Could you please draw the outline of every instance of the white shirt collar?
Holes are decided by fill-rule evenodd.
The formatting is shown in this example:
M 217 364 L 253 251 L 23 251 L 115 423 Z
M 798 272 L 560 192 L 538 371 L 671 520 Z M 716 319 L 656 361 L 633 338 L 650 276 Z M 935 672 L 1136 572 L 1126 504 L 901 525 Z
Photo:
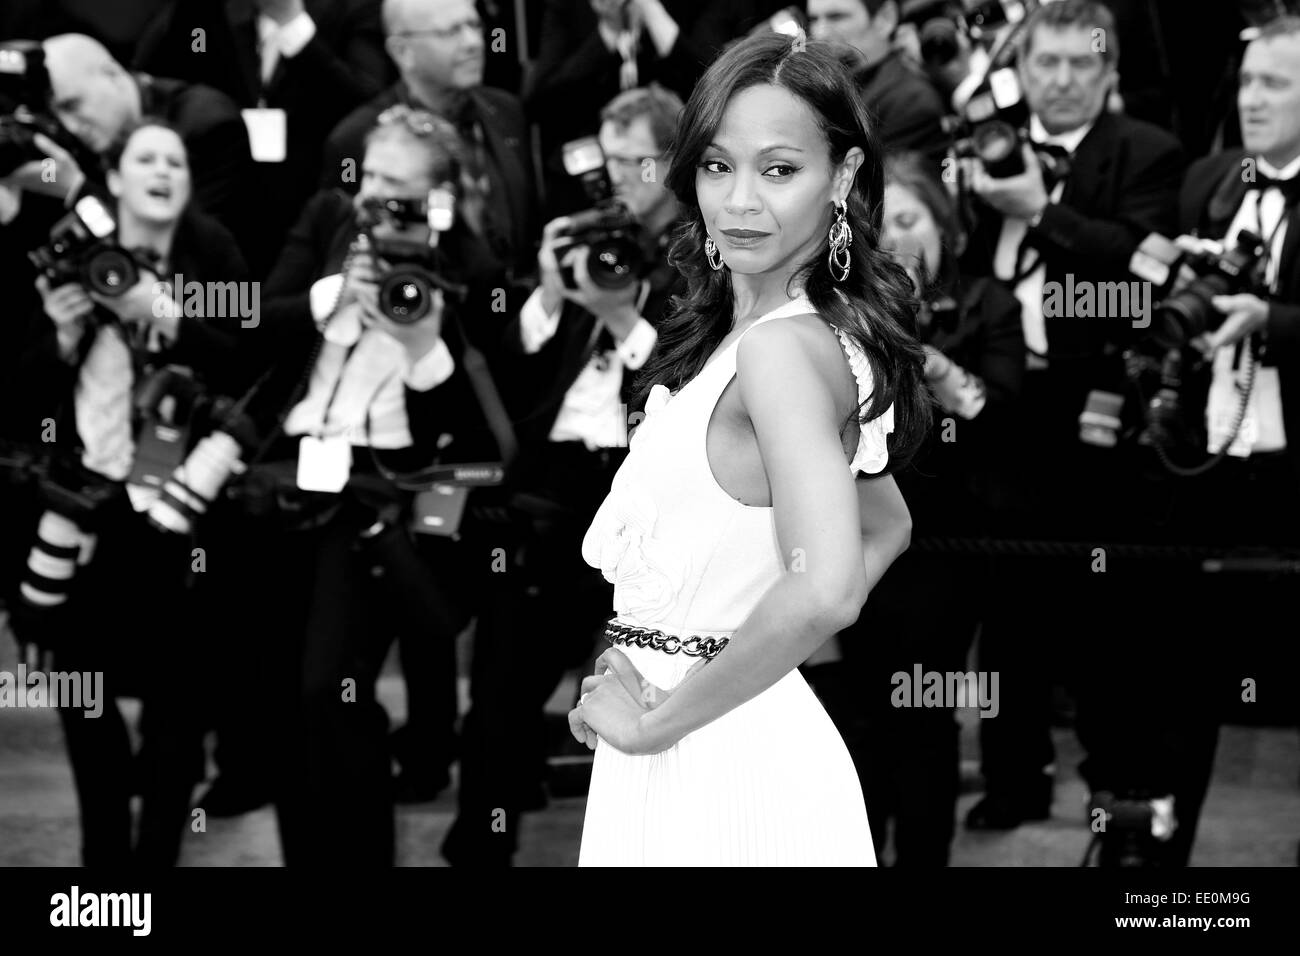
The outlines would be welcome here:
M 1256 158 L 1256 167 L 1261 174 L 1270 178 L 1282 181 L 1290 180 L 1300 174 L 1300 156 L 1298 156 L 1285 166 L 1278 169 L 1261 156 Z
M 1032 140 L 1037 143 L 1056 145 L 1064 148 L 1068 153 L 1073 154 L 1081 142 L 1090 131 L 1095 123 L 1095 119 L 1075 129 L 1059 134 L 1049 134 L 1036 114 L 1032 114 L 1030 118 L 1029 132 Z

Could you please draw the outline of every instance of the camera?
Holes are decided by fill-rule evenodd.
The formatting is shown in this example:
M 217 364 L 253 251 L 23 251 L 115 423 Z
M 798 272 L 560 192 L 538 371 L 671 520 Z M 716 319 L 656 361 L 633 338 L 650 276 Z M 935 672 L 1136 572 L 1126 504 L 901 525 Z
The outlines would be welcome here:
M 363 201 L 358 212 L 358 227 L 368 240 L 373 254 L 392 266 L 379 280 L 379 305 L 384 315 L 400 324 L 412 324 L 426 316 L 432 307 L 434 288 L 458 294 L 464 291 L 440 276 L 437 248 L 439 237 L 451 227 L 454 217 L 454 196 L 446 189 L 433 189 L 423 198 L 370 198 Z
M 71 154 L 83 171 L 93 171 L 97 165 L 97 159 L 79 140 L 68 132 L 48 110 L 50 98 L 50 83 L 42 46 L 38 42 L 22 40 L 0 42 L 0 177 L 7 176 L 24 163 L 49 158 L 35 142 L 35 134 L 42 134 Z
M 44 62 L 44 52 L 40 44 L 32 41 L 12 41 L 0 44 L 0 109 L 7 114 L 0 117 L 0 176 L 8 175 L 25 162 L 45 158 L 45 153 L 36 146 L 34 139 L 36 133 L 43 133 L 53 138 L 59 135 L 59 125 L 42 112 L 49 100 L 50 90 L 49 78 Z
M 103 508 L 123 491 L 121 486 L 91 471 L 79 463 L 56 459 L 51 460 L 38 482 L 39 501 L 45 508 L 38 525 L 37 540 L 30 551 L 19 591 L 23 603 L 32 610 L 56 609 L 68 601 L 78 569 L 90 562 L 97 539 L 95 527 Z
M 959 118 L 945 118 L 945 129 L 954 138 L 953 149 L 957 156 L 978 158 L 990 177 L 1001 179 L 1021 174 L 1026 169 L 1020 146 L 1027 141 L 1028 108 L 1022 97 L 1018 78 L 1014 70 L 1008 67 L 992 72 L 966 103 Z
M 28 256 L 33 265 L 46 276 L 54 287 L 78 282 L 87 289 L 109 297 L 121 296 L 139 280 L 139 272 L 132 255 L 115 242 L 116 222 L 106 206 L 94 195 L 86 195 L 77 202 L 73 210 L 53 224 L 48 244 L 30 252 Z
M 245 472 L 242 455 L 258 441 L 255 428 L 243 405 L 223 396 L 209 398 L 200 386 L 180 370 L 170 366 L 154 374 L 137 393 L 135 405 L 146 420 L 137 447 L 137 474 L 132 476 L 133 482 L 161 489 L 146 515 L 150 524 L 164 532 L 188 535 L 231 477 Z M 208 432 L 176 467 L 166 467 L 184 454 L 185 440 L 191 431 L 201 431 L 207 425 Z M 166 404 L 179 408 L 179 413 L 163 414 Z M 161 450 L 152 454 L 145 453 L 155 447 Z
M 592 282 L 600 288 L 612 290 L 625 288 L 640 278 L 646 265 L 641 228 L 625 205 L 613 195 L 613 188 L 606 169 L 603 152 L 596 137 L 586 137 L 564 144 L 563 158 L 566 171 L 579 179 L 593 207 L 569 217 L 570 221 L 559 236 L 567 241 L 557 242 L 554 248 L 557 261 L 570 249 L 580 247 L 588 248 L 587 266 Z M 560 266 L 562 282 L 569 289 L 577 290 L 573 267 Z
M 1153 283 L 1157 290 L 1158 301 L 1154 307 L 1149 335 L 1151 342 L 1162 350 L 1181 348 L 1199 335 L 1217 329 L 1224 319 L 1211 305 L 1214 296 L 1261 290 L 1262 284 L 1259 273 L 1265 245 L 1257 234 L 1242 230 L 1231 248 L 1212 240 L 1184 237 L 1185 248 L 1155 233 L 1144 239 L 1130 260 L 1130 270 L 1140 278 Z M 1172 291 L 1182 265 L 1189 266 L 1198 277 L 1178 291 Z

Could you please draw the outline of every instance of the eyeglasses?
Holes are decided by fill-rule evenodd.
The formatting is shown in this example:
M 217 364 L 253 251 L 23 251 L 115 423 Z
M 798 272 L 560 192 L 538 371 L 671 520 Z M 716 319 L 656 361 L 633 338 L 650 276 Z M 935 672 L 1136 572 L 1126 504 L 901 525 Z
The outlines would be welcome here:
M 433 135 L 437 129 L 438 119 L 434 114 L 424 110 L 415 109 L 404 104 L 398 104 L 388 108 L 377 117 L 376 124 L 380 126 L 387 126 L 401 122 L 413 134 L 421 137 Z
M 481 19 L 474 18 L 443 28 L 432 28 L 421 30 L 397 32 L 389 35 L 399 37 L 431 36 L 441 40 L 451 40 L 463 31 L 470 30 L 477 35 L 481 35 L 483 25 Z

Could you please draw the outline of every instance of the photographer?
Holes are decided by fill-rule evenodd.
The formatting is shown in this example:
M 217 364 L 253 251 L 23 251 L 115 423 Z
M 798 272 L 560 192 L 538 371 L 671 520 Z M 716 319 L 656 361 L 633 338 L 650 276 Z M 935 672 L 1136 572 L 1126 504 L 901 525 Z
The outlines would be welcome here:
M 515 418 L 522 451 L 511 484 L 529 527 L 522 549 L 522 569 L 505 576 L 514 617 L 480 618 L 474 649 L 473 706 L 463 725 L 461 809 L 443 850 L 451 861 L 507 864 L 514 850 L 517 812 L 536 804 L 547 762 L 543 706 L 566 669 L 584 663 L 612 602 L 608 584 L 581 559 L 581 540 L 626 453 L 632 378 L 656 345 L 656 326 L 666 310 L 678 276 L 667 260 L 669 232 L 677 217 L 677 201 L 664 184 L 669 164 L 666 151 L 683 104 L 673 92 L 654 85 L 621 93 L 602 110 L 599 140 L 605 166 L 589 175 L 608 178 L 592 190 L 611 194 L 598 210 L 623 209 L 637 224 L 622 255 L 640 257 L 644 264 L 619 280 L 591 273 L 609 266 L 593 260 L 589 243 L 599 237 L 580 231 L 574 218 L 560 218 L 547 224 L 538 258 L 541 282 L 507 332 L 507 346 L 526 357 L 518 364 L 528 403 Z M 506 809 L 506 833 L 492 833 L 487 824 L 493 807 Z M 525 624 L 532 635 L 522 641 L 517 627 L 503 626 L 512 620 Z
M 1120 349 L 1135 338 L 1136 315 L 1076 316 L 1073 309 L 1049 307 L 1051 287 L 1098 288 L 1101 283 L 1129 281 L 1128 261 L 1143 236 L 1172 227 L 1182 161 L 1177 142 L 1158 128 L 1104 109 L 1115 80 L 1120 43 L 1110 11 L 1092 0 L 1063 0 L 1037 8 L 1021 32 L 1017 69 L 1029 114 L 1029 143 L 1022 146 L 1024 173 L 997 178 L 977 159 L 961 160 L 975 218 L 965 264 L 974 275 L 994 275 L 1012 285 L 1019 301 L 1027 351 L 1019 447 L 1008 467 L 1016 507 L 1008 529 L 1018 536 L 1089 542 L 1132 534 L 1141 520 L 1139 480 L 1114 450 L 1081 443 L 1078 422 L 1091 391 L 1123 392 L 1124 372 Z M 1059 562 L 1009 558 L 995 562 L 999 597 L 992 602 L 981 640 L 982 668 L 1002 675 L 1002 705 L 998 719 L 980 721 L 987 795 L 968 815 L 967 827 L 1000 829 L 1049 815 L 1053 790 L 1048 656 L 1069 647 L 1081 647 L 1113 625 L 1072 612 L 1058 623 L 1062 608 L 1078 609 L 1082 587 L 1097 586 L 1106 576 L 1089 572 L 1085 557 Z M 1044 640 L 1042 628 L 1078 627 L 1054 641 Z M 1050 168 L 1039 152 L 1056 156 Z
M 1186 865 L 1214 763 L 1220 721 L 1236 716 L 1255 723 L 1261 711 L 1293 723 L 1297 717 L 1290 677 L 1299 662 L 1294 641 L 1278 640 L 1274 622 L 1289 621 L 1294 613 L 1295 579 L 1282 571 L 1293 558 L 1276 558 L 1300 547 L 1300 392 L 1300 102 L 1300 18 L 1288 15 L 1265 25 L 1247 47 L 1241 65 L 1237 97 L 1243 147 L 1200 159 L 1189 168 L 1178 203 L 1182 232 L 1220 241 L 1230 250 L 1250 231 L 1262 240 L 1261 267 L 1233 294 L 1208 295 L 1213 289 L 1190 287 L 1206 331 L 1181 344 L 1188 385 L 1183 410 L 1202 445 L 1172 456 L 1186 467 L 1222 450 L 1223 459 L 1198 475 L 1176 479 L 1172 513 L 1177 531 L 1194 542 L 1253 552 L 1239 573 L 1196 574 L 1193 601 L 1158 601 L 1180 591 L 1148 575 L 1133 589 L 1145 602 L 1161 602 L 1160 628 L 1179 637 L 1176 651 L 1150 638 L 1126 651 L 1124 670 L 1098 668 L 1096 696 L 1112 703 L 1080 728 L 1080 739 L 1088 749 L 1092 791 L 1133 792 L 1166 799 L 1177 828 L 1162 844 L 1137 848 L 1137 852 L 1166 865 Z M 1258 686 L 1245 704 L 1243 680 Z M 1134 726 L 1149 728 L 1143 738 L 1134 739 Z
M 241 281 L 247 272 L 232 238 L 221 226 L 188 208 L 192 191 L 186 150 L 177 131 L 161 120 L 145 118 L 106 148 L 107 188 L 115 201 L 116 243 L 134 259 L 139 278 L 124 289 L 100 282 L 108 272 L 68 272 L 69 259 L 55 259 L 37 281 L 43 312 L 33 320 L 19 384 L 26 440 L 34 444 L 52 419 L 56 467 L 68 490 L 91 489 L 101 505 L 74 514 L 54 505 L 32 508 L 31 542 L 39 517 L 43 551 L 72 537 L 93 542 L 93 556 L 62 589 L 47 560 L 33 559 L 20 597 L 10 603 L 18 639 L 51 652 L 58 671 L 102 672 L 104 713 L 93 717 L 78 709 L 60 708 L 82 816 L 83 860 L 88 865 L 173 865 L 178 855 L 192 787 L 203 771 L 202 712 L 193 699 L 192 677 L 206 667 L 187 596 L 193 540 L 152 530 L 141 513 L 157 499 L 158 429 L 186 427 L 179 410 L 196 399 L 178 385 L 184 368 L 199 376 L 197 393 L 237 378 L 232 363 L 237 317 L 201 316 L 180 305 L 184 290 L 170 287 L 171 276 L 216 283 Z M 129 737 L 114 699 L 125 696 L 144 699 L 142 759 L 133 763 Z M 144 798 L 138 837 L 133 841 L 129 798 L 138 784 Z M 163 397 L 146 404 L 141 397 L 145 390 L 170 381 Z M 163 406 L 170 401 L 179 413 L 169 417 Z
M 406 238 L 429 254 L 428 239 L 438 241 L 429 280 L 484 285 L 482 245 L 456 213 L 452 227 L 435 235 L 422 213 L 419 223 L 358 226 L 392 203 L 421 204 L 436 190 L 456 191 L 460 143 L 446 121 L 399 104 L 382 114 L 366 142 L 361 189 L 355 203 L 340 191 L 321 192 L 308 204 L 268 282 L 262 323 L 241 338 L 269 376 L 250 408 L 262 435 L 254 466 L 226 503 L 219 594 L 240 594 L 239 607 L 226 607 L 230 633 L 253 633 L 259 653 L 251 683 L 272 702 L 267 709 L 241 708 L 223 729 L 228 744 L 243 725 L 245 756 L 260 742 L 262 766 L 272 774 L 285 861 L 294 866 L 324 862 L 390 865 L 394 859 L 394 810 L 386 714 L 376 698 L 375 680 L 398 630 L 450 645 L 461 624 L 444 583 L 429 577 L 409 537 L 410 500 L 392 476 L 440 462 L 501 460 L 502 452 L 480 405 L 478 370 L 467 358 L 468 340 L 452 294 L 428 286 L 419 294 L 427 312 L 403 315 L 394 296 L 413 294 L 414 283 L 400 283 L 381 303 L 382 284 L 394 268 L 386 250 Z M 454 690 L 454 670 L 444 676 Z

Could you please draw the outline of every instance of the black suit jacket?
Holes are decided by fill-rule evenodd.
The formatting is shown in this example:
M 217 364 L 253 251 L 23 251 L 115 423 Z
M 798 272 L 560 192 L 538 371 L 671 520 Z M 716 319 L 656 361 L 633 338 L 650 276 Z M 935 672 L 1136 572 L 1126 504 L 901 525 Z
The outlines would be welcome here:
M 1153 231 L 1170 236 L 1176 225 L 1177 195 L 1184 167 L 1182 149 L 1170 134 L 1150 124 L 1104 111 L 1075 151 L 1060 203 L 1049 204 L 1038 226 L 1028 230 L 1026 242 L 1038 250 L 1046 266 L 1045 282 L 1064 282 L 1072 272 L 1075 282 L 1132 282 L 1128 261 L 1143 238 Z M 1117 349 L 1132 341 L 1136 333 L 1130 322 L 1122 319 L 1052 317 L 1045 320 L 1050 362 L 1092 362 L 1109 355 L 1117 386 L 1121 373 Z M 976 220 L 966 254 L 966 269 L 974 275 L 990 275 L 1004 217 L 994 210 L 976 201 Z M 1107 384 L 1095 380 L 1094 388 Z
M 1277 291 L 1268 296 L 1270 306 L 1266 333 L 1268 358 L 1278 369 L 1284 425 L 1288 439 L 1287 450 L 1296 473 L 1300 476 L 1300 206 L 1300 201 L 1292 206 L 1279 263 Z M 1222 238 L 1251 186 L 1243 180 L 1241 163 L 1247 154 L 1238 150 L 1217 154 L 1200 159 L 1189 168 L 1179 198 L 1179 221 L 1183 232 L 1195 231 L 1204 237 Z
M 484 130 L 489 156 L 488 172 L 495 220 L 507 229 L 511 255 L 509 264 L 519 276 L 531 274 L 535 267 L 535 243 L 540 231 L 537 198 L 537 179 L 532 159 L 530 134 L 519 100 L 510 93 L 490 87 L 479 87 L 469 91 Z M 320 184 L 322 188 L 340 188 L 354 194 L 359 187 L 365 137 L 383 111 L 399 102 L 422 108 L 411 97 L 404 84 L 398 83 L 350 113 L 333 130 L 326 143 Z M 348 159 L 355 175 L 345 178 L 341 175 Z
M 339 272 L 356 231 L 351 198 L 337 189 L 315 194 L 290 232 L 285 248 L 264 286 L 261 324 L 255 329 L 241 330 L 240 345 L 248 351 L 247 364 L 256 371 L 272 368 L 271 375 L 249 408 L 263 435 L 283 412 L 306 369 L 306 362 L 318 337 L 309 302 L 309 289 L 317 279 Z M 444 462 L 499 460 L 499 450 L 465 369 L 463 354 L 466 333 L 474 344 L 482 346 L 471 324 L 445 316 L 441 334 L 457 364 L 449 380 L 424 392 L 406 389 L 406 408 L 413 445 L 410 453 L 394 457 L 394 467 L 417 468 L 430 464 L 435 455 Z M 462 244 L 463 236 L 454 231 L 443 237 L 442 248 Z
M 314 37 L 295 57 L 280 60 L 267 85 L 263 85 L 258 51 L 257 10 L 252 0 L 187 0 L 183 7 L 174 3 L 157 16 L 141 39 L 134 59 L 137 68 L 148 72 L 210 85 L 231 97 L 242 109 L 262 105 L 286 111 L 286 157 L 282 163 L 255 163 L 260 199 L 256 245 L 250 251 L 259 273 L 270 268 L 286 233 L 317 186 L 323 146 L 331 130 L 349 111 L 380 92 L 392 79 L 394 70 L 384 51 L 379 0 L 305 0 L 306 11 L 317 25 Z M 191 53 L 191 30 L 205 29 L 207 50 L 203 55 Z
M 943 131 L 942 120 L 948 111 L 939 93 L 918 67 L 914 67 L 903 54 L 895 52 L 879 63 L 857 73 L 859 89 L 864 102 L 877 122 L 877 133 L 885 151 L 916 150 L 938 163 L 945 157 L 951 138 Z

